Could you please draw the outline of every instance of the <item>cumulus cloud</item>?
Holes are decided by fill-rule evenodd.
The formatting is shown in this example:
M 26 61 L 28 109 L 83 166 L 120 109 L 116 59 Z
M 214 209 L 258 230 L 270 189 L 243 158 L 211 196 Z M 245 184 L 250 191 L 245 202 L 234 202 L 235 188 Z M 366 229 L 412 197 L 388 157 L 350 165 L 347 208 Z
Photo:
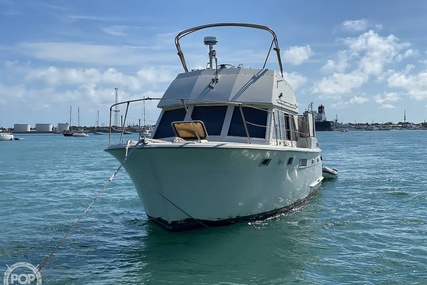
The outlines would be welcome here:
M 371 30 L 356 37 L 347 37 L 341 41 L 347 48 L 337 52 L 336 59 L 327 59 L 321 70 L 323 73 L 332 73 L 315 82 L 312 92 L 324 96 L 337 96 L 340 94 L 350 94 L 361 88 L 372 79 L 377 80 L 389 80 L 389 86 L 408 88 L 408 81 L 414 82 L 418 82 L 419 87 L 415 93 L 413 87 L 411 95 L 415 98 L 425 97 L 424 93 L 421 89 L 427 90 L 422 83 L 422 74 L 419 74 L 418 78 L 410 78 L 407 74 L 412 70 L 411 66 L 407 66 L 403 72 L 398 74 L 391 69 L 387 70 L 388 66 L 393 67 L 398 63 L 409 57 L 417 55 L 417 51 L 411 48 L 409 43 L 400 41 L 396 36 L 392 35 L 384 37 Z
M 323 67 L 322 65 L 321 71 L 325 73 L 335 73 L 335 72 L 339 73 L 343 73 L 346 69 L 348 66 L 348 62 L 346 58 L 341 59 L 337 60 L 328 59 L 325 65 Z
M 136 74 L 126 74 L 114 68 L 101 69 L 99 68 L 60 68 L 52 66 L 48 67 L 30 68 L 24 71 L 21 71 L 23 76 L 27 82 L 39 82 L 54 87 L 67 85 L 76 86 L 89 84 L 113 86 L 122 86 L 129 90 L 136 91 L 140 90 L 144 87 L 157 85 L 172 81 L 174 76 L 170 71 L 162 69 L 157 69 L 150 67 L 142 69 L 136 72 Z
M 360 96 L 353 96 L 349 99 L 345 99 L 344 101 L 335 101 L 331 104 L 331 108 L 336 109 L 345 109 L 351 106 L 352 105 L 360 105 L 370 101 L 370 99 L 366 97 Z
M 335 73 L 331 75 L 322 79 L 317 83 L 313 89 L 313 93 L 316 94 L 333 95 L 350 93 L 353 90 L 363 85 L 368 79 L 368 78 L 365 74 L 361 73 L 346 74 L 342 73 Z
M 295 46 L 291 47 L 285 51 L 283 53 L 284 61 L 290 63 L 294 65 L 299 65 L 303 63 L 309 59 L 310 57 L 314 55 L 314 53 L 308 44 L 307 46 Z
M 394 92 L 389 92 L 391 93 L 386 93 L 382 95 L 376 95 L 374 98 L 375 102 L 380 105 L 380 108 L 384 108 L 389 109 L 395 108 L 395 106 L 394 104 L 401 99 L 398 93 Z
M 162 68 L 146 67 L 132 73 L 126 73 L 115 68 L 65 68 L 56 66 L 40 67 L 34 67 L 30 64 L 19 64 L 19 62 L 9 61 L 4 65 L 5 73 L 9 76 L 7 81 L 0 82 L 0 94 L 6 94 L 0 97 L 0 106 L 20 106 L 24 109 L 29 109 L 35 112 L 53 113 L 59 109 L 65 110 L 71 105 L 85 104 L 87 114 L 89 106 L 93 109 L 102 105 L 101 109 L 108 110 L 108 106 L 114 102 L 114 88 L 119 88 L 119 101 L 140 98 L 144 96 L 160 97 L 169 84 L 174 78 L 176 74 L 171 68 Z M 6 78 L 2 73 L 1 78 Z M 82 113 L 82 118 L 86 115 Z
M 423 71 L 415 74 L 408 74 L 405 70 L 402 72 L 391 72 L 387 80 L 389 87 L 394 87 L 399 88 L 404 90 L 409 97 L 416 100 L 420 100 L 427 99 L 427 71 Z
M 410 46 L 408 42 L 401 43 L 398 38 L 393 35 L 390 35 L 386 37 L 383 37 L 371 30 L 355 38 L 347 38 L 343 41 L 348 47 L 351 52 L 351 56 L 355 59 L 359 58 L 358 70 L 359 69 L 367 75 L 379 75 L 383 70 L 385 65 L 391 63 L 395 60 L 399 60 L 398 56 L 400 51 Z
M 286 73 L 285 71 L 284 77 L 292 87 L 295 91 L 307 82 L 307 78 L 303 76 L 293 72 L 294 73 Z
M 359 32 L 363 31 L 367 29 L 369 24 L 367 19 L 361 19 L 359 20 L 352 20 L 344 21 L 340 26 L 342 30 L 350 32 Z

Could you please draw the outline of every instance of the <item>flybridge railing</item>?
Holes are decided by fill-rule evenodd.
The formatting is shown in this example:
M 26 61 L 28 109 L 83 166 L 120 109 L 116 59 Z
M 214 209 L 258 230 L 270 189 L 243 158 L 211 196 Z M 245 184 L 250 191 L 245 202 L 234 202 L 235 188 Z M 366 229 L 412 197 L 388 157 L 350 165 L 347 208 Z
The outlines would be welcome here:
M 175 38 L 175 44 L 178 52 L 177 53 L 179 57 L 185 72 L 188 72 L 188 68 L 185 59 L 184 55 L 181 48 L 179 40 L 184 37 L 194 32 L 204 29 L 218 27 L 242 27 L 249 28 L 258 29 L 266 31 L 270 33 L 272 37 L 272 41 L 265 60 L 264 65 L 264 69 L 270 54 L 273 49 L 276 53 L 280 72 L 283 78 L 283 67 L 280 53 L 280 49 L 277 37 L 274 31 L 270 28 L 266 26 L 256 24 L 244 23 L 214 23 L 212 24 L 203 25 L 191 28 L 190 28 L 179 33 Z
M 128 117 L 129 107 L 131 103 L 132 103 L 155 100 L 161 100 L 161 98 L 155 98 L 145 97 L 147 98 L 143 98 L 125 101 L 116 103 L 110 106 L 109 131 L 109 145 L 111 145 L 112 135 L 112 134 L 117 129 L 114 129 L 113 120 L 113 115 L 114 113 L 118 113 L 119 111 L 118 107 L 121 105 L 126 105 L 125 112 L 125 114 L 122 121 L 121 122 L 120 132 L 121 134 L 120 139 L 120 143 L 123 143 L 123 139 L 126 129 L 126 125 Z

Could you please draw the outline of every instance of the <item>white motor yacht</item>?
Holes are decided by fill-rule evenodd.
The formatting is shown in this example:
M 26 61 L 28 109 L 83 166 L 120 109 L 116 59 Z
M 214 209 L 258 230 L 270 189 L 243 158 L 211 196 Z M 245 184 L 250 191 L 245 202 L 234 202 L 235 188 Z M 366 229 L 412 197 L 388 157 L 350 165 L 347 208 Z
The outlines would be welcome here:
M 184 71 L 175 78 L 161 98 L 144 98 L 117 103 L 110 107 L 110 130 L 113 130 L 112 118 L 118 105 L 125 108 L 123 127 L 131 107 L 146 100 L 159 100 L 158 105 L 161 111 L 150 138 L 144 137 L 139 140 L 124 140 L 124 128 L 118 142 L 111 142 L 114 137 L 110 132 L 109 146 L 104 150 L 122 163 L 133 183 L 150 220 L 172 231 L 231 224 L 236 222 L 263 219 L 289 210 L 307 201 L 320 190 L 322 175 L 321 151 L 315 132 L 315 120 L 312 112 L 299 113 L 294 90 L 284 77 L 279 46 L 275 32 L 266 26 L 240 23 L 218 23 L 194 27 L 181 32 L 175 37 L 175 43 Z M 238 33 L 240 28 L 246 28 L 265 31 L 272 36 L 265 60 L 258 69 L 219 63 L 220 55 L 214 49 L 219 39 L 213 36 L 204 37 L 204 44 L 209 48 L 207 68 L 189 70 L 180 43 L 181 38 L 193 33 L 212 28 L 229 28 Z M 268 69 L 265 64 L 275 54 L 278 70 Z M 258 60 L 254 57 L 251 62 Z

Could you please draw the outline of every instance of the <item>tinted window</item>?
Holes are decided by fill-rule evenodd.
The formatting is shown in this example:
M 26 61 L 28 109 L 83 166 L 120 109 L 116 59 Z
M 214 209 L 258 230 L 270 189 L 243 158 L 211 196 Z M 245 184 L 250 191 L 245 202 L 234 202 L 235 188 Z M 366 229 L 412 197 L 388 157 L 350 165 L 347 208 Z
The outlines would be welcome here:
M 267 112 L 262 110 L 247 107 L 243 107 L 243 113 L 245 117 L 248 130 L 250 137 L 265 138 L 266 127 L 267 119 Z M 236 136 L 247 137 L 246 133 L 239 107 L 235 107 L 233 113 L 232 119 L 229 130 L 228 135 L 232 136 Z
M 193 110 L 192 116 L 191 116 L 193 120 L 199 120 L 203 121 L 207 131 L 208 135 L 220 135 L 222 128 L 227 109 L 227 106 L 196 106 Z
M 180 108 L 180 109 L 169 110 L 164 112 L 161 120 L 153 137 L 154 138 L 174 137 L 176 135 L 175 134 L 171 126 L 171 123 L 175 121 L 183 121 L 186 113 L 184 108 Z

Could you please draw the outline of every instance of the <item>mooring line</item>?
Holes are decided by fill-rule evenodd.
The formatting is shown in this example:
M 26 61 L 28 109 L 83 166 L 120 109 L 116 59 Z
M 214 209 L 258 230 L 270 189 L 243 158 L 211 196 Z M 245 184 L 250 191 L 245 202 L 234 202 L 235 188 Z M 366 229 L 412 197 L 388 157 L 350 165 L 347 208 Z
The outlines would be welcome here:
M 128 153 L 128 148 L 130 144 L 130 141 L 127 142 L 126 149 L 126 154 L 124 159 L 120 165 L 114 172 L 110 177 L 102 189 L 98 191 L 94 199 L 80 216 L 74 223 L 65 235 L 56 246 L 48 257 L 44 259 L 44 260 L 38 268 L 38 272 L 42 273 L 41 272 L 49 261 L 59 248 L 65 241 L 67 238 L 87 213 L 99 197 L 105 190 L 107 187 L 113 180 L 117 174 L 120 170 L 125 164 L 129 155 L 135 150 L 137 146 L 144 142 L 143 138 L 135 144 L 129 152 Z
M 142 176 L 137 176 L 137 178 L 148 186 L 148 189 L 150 189 L 156 193 L 172 205 L 197 223 L 206 228 L 210 228 L 206 224 L 201 221 L 197 219 L 191 215 L 186 211 L 179 206 L 168 198 L 154 187 L 146 180 L 141 177 Z M 136 173 L 130 169 L 128 169 L 128 172 L 131 172 Z

